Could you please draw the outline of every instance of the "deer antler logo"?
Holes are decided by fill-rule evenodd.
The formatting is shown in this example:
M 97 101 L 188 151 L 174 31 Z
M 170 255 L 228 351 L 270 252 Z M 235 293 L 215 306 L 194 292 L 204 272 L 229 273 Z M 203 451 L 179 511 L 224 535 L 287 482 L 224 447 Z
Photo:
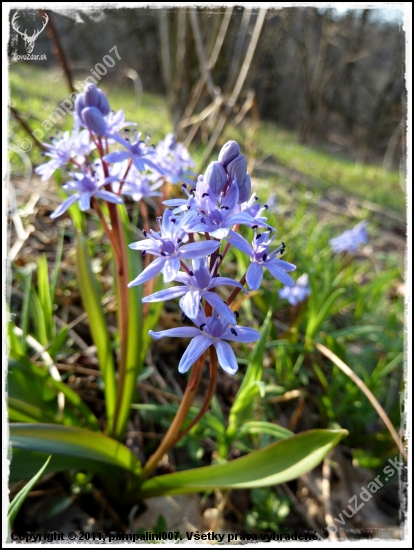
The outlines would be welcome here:
M 12 19 L 12 27 L 17 33 L 21 35 L 25 43 L 25 47 L 28 54 L 32 53 L 34 48 L 36 39 L 44 29 L 47 24 L 50 18 L 45 13 L 43 18 L 44 23 L 41 29 L 37 31 L 33 31 L 32 37 L 27 35 L 27 30 L 24 31 L 24 33 L 19 30 L 18 19 L 19 15 L 17 11 L 16 11 Z

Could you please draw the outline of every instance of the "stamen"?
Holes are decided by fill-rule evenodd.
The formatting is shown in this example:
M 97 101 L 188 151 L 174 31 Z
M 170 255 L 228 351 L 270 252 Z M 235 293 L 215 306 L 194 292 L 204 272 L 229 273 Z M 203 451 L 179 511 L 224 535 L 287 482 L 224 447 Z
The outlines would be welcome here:
M 209 193 L 203 193 L 202 195 L 202 199 L 203 198 L 207 196 L 209 196 Z
M 192 276 L 194 276 L 194 272 L 193 271 L 189 271 L 189 275 Z
M 267 258 L 268 255 L 266 254 L 267 253 L 263 254 L 262 260 L 265 262 Z
M 143 258 L 146 254 L 147 253 L 146 250 L 142 250 L 144 251 L 141 251 L 141 255 Z
M 202 323 L 199 328 L 200 328 L 201 331 L 203 331 L 203 329 L 206 325 L 206 323 Z
M 231 333 L 235 335 L 236 337 L 237 335 L 237 333 L 235 329 L 233 328 L 231 328 Z
M 258 225 L 254 225 L 253 224 L 252 229 L 257 229 L 258 227 Z
M 143 233 L 143 234 L 146 238 L 148 235 L 148 234 L 146 230 L 144 228 Z
M 236 318 L 239 318 L 240 315 L 238 311 L 234 311 L 234 314 Z
M 186 320 L 186 316 L 185 313 L 181 313 L 181 317 L 182 321 L 185 321 Z

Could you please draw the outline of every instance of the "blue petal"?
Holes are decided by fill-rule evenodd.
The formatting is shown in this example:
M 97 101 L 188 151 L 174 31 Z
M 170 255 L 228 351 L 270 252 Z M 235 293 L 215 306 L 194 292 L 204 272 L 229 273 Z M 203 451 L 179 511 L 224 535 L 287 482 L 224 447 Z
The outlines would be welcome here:
M 229 210 L 226 209 L 227 212 L 231 213 L 234 209 L 237 204 L 239 195 L 238 185 L 234 182 L 232 182 L 229 189 L 221 202 L 222 206 L 226 206 Z
M 247 343 L 256 342 L 260 338 L 260 334 L 257 330 L 247 327 L 237 325 L 232 328 L 236 331 L 236 334 L 232 333 L 230 327 L 223 333 L 222 338 L 224 340 Z
M 212 343 L 211 339 L 203 335 L 199 335 L 194 338 L 190 343 L 188 347 L 183 355 L 179 364 L 178 369 L 180 373 L 186 373 L 189 369 L 195 362 L 208 348 Z
M 259 289 L 262 282 L 263 276 L 263 271 L 262 266 L 255 262 L 252 262 L 249 266 L 246 273 L 246 280 L 250 290 L 255 290 Z
M 192 338 L 201 336 L 201 332 L 198 328 L 194 327 L 178 327 L 158 332 L 151 331 L 150 329 L 149 333 L 156 341 L 164 337 L 180 337 L 184 338 L 188 337 Z
M 139 276 L 128 284 L 128 287 L 139 285 L 148 281 L 153 278 L 160 273 L 165 263 L 166 259 L 163 257 L 159 257 L 154 260 L 146 269 L 143 270 Z
M 213 292 L 208 291 L 204 293 L 204 297 L 209 304 L 215 309 L 217 313 L 221 315 L 222 319 L 226 321 L 231 324 L 235 324 L 236 322 L 235 315 L 231 310 L 223 301 L 220 296 Z
M 105 190 L 100 190 L 95 193 L 96 196 L 100 198 L 109 202 L 119 204 L 123 204 L 123 199 L 115 194 Z
M 91 193 L 85 192 L 87 193 L 82 193 L 79 198 L 79 201 L 80 209 L 83 211 L 89 210 L 90 206 Z
M 295 283 L 293 279 L 282 269 L 281 269 L 270 260 L 264 264 L 265 266 L 269 271 L 276 279 L 280 281 L 287 286 L 295 286 Z
M 62 214 L 73 204 L 80 198 L 80 194 L 74 194 L 65 200 L 62 204 L 58 206 L 55 210 L 50 216 L 50 218 L 54 219 Z
M 163 267 L 164 279 L 164 283 L 169 283 L 173 281 L 177 275 L 179 271 L 180 267 L 180 262 L 179 258 L 175 257 L 168 257 L 165 262 L 164 269 Z
M 223 370 L 230 375 L 234 375 L 238 370 L 238 366 L 236 358 L 232 349 L 230 345 L 225 342 L 219 341 L 215 341 L 214 345 L 217 352 L 218 361 Z
M 230 278 L 226 277 L 214 277 L 208 286 L 207 289 L 214 288 L 218 286 L 224 285 L 235 286 L 241 289 L 244 293 L 248 293 L 246 289 L 238 282 Z
M 152 294 L 142 299 L 142 302 L 147 303 L 166 301 L 172 299 L 182 296 L 183 294 L 187 292 L 187 288 L 184 286 L 175 286 L 177 287 L 172 287 Z
M 200 242 L 192 243 L 182 246 L 179 250 L 179 254 L 181 258 L 190 259 L 194 259 L 199 258 L 210 255 L 217 250 L 220 246 L 220 242 L 211 240 L 209 241 L 204 241 Z
M 117 151 L 119 152 L 114 152 L 110 153 L 104 157 L 105 162 L 110 163 L 116 163 L 124 161 L 131 158 L 131 153 L 128 151 Z
M 196 318 L 199 312 L 200 306 L 200 292 L 195 290 L 190 290 L 181 298 L 179 304 L 184 313 L 192 320 Z
M 250 256 L 251 255 L 253 251 L 252 247 L 248 241 L 243 237 L 237 233 L 231 230 L 228 237 L 228 241 L 231 242 L 229 243 L 246 254 Z

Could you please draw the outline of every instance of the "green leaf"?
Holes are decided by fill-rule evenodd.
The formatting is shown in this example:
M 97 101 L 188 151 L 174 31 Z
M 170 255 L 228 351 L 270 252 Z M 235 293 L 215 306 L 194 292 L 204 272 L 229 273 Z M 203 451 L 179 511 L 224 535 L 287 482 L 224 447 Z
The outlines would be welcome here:
M 77 234 L 77 256 L 79 279 L 79 286 L 84 307 L 88 315 L 89 324 L 93 340 L 97 348 L 97 353 L 99 361 L 99 367 L 102 373 L 105 390 L 105 398 L 106 406 L 108 431 L 112 432 L 112 426 L 115 409 L 116 393 L 115 372 L 113 355 L 111 347 L 111 341 L 103 310 L 101 304 L 101 296 L 96 279 L 92 271 L 89 255 L 85 238 L 83 234 L 79 232 Z
M 263 357 L 266 344 L 272 324 L 272 310 L 270 309 L 267 314 L 265 321 L 261 329 L 261 336 L 259 341 L 256 345 L 251 355 L 245 375 L 229 414 L 229 424 L 227 432 L 230 438 L 234 436 L 236 428 L 243 423 L 251 411 L 256 395 L 261 393 L 261 387 L 260 383 L 262 378 L 263 370 Z
M 38 294 L 39 300 L 43 313 L 47 343 L 53 339 L 54 335 L 53 311 L 52 304 L 49 280 L 48 265 L 46 256 L 43 254 L 38 260 L 37 280 Z
M 48 333 L 47 324 L 41 302 L 37 294 L 36 290 L 32 285 L 31 294 L 31 298 L 30 302 L 33 319 L 34 329 L 35 338 L 42 346 L 47 347 L 49 341 L 48 338 Z
M 52 410 L 51 399 L 55 399 L 57 392 L 62 392 L 67 400 L 74 408 L 78 410 L 88 427 L 95 431 L 100 431 L 100 426 L 95 416 L 79 395 L 66 384 L 60 381 L 53 379 L 45 368 L 39 367 L 31 363 L 23 357 L 17 357 L 14 353 L 9 360 L 9 369 L 8 382 L 9 396 L 47 412 L 49 416 L 53 416 L 56 410 L 55 403 Z M 65 406 L 63 421 L 69 412 Z M 71 414 L 72 421 L 68 420 L 67 424 L 73 424 L 73 418 Z M 17 410 L 16 408 L 13 420 L 17 420 L 16 416 Z M 19 414 L 23 414 L 22 409 Z
M 31 287 L 32 281 L 32 271 L 30 270 L 25 277 L 24 296 L 22 308 L 21 323 L 22 334 L 21 341 L 22 351 L 24 355 L 27 348 L 26 337 L 28 333 L 29 321 Z
M 47 351 L 54 361 L 58 353 L 62 347 L 67 341 L 68 337 L 68 330 L 66 326 L 63 326 L 58 332 L 51 343 Z
M 46 471 L 52 472 L 70 469 L 90 469 L 91 471 L 112 472 L 114 468 L 128 471 L 135 479 L 141 473 L 141 464 L 132 452 L 125 446 L 120 443 L 101 434 L 80 428 L 50 424 L 39 424 L 11 423 L 10 428 L 10 439 L 13 450 L 11 469 L 11 479 L 20 479 L 31 475 L 32 464 L 27 460 L 27 451 L 33 451 L 39 453 L 53 454 L 53 458 Z M 17 450 L 24 451 L 26 455 L 26 470 L 22 472 L 22 463 L 20 459 L 17 470 L 12 464 Z
M 14 498 L 10 504 L 8 510 L 8 522 L 11 527 L 17 514 L 24 502 L 27 496 L 46 469 L 50 461 L 51 457 L 50 455 L 42 467 L 37 473 Z
M 129 289 L 129 301 L 128 338 L 126 361 L 126 373 L 122 399 L 119 412 L 117 425 L 114 431 L 114 435 L 117 439 L 121 439 L 125 431 L 130 416 L 131 406 L 136 388 L 138 378 L 142 369 L 145 357 L 142 353 L 143 345 L 143 330 L 142 307 L 143 285 L 137 285 Z M 142 257 L 140 253 L 131 249 L 127 245 L 127 252 L 129 280 L 136 278 L 142 272 Z M 134 241 L 127 212 L 124 206 L 119 206 L 118 209 L 123 226 L 126 244 L 128 245 Z
M 384 328 L 379 326 L 351 326 L 353 327 L 348 327 L 329 332 L 327 335 L 335 339 L 351 337 L 368 334 L 379 333 L 384 331 Z
M 294 436 L 294 433 L 287 429 L 283 427 L 273 423 L 264 421 L 252 421 L 243 424 L 238 430 L 236 437 L 238 438 L 242 437 L 247 434 L 253 435 L 254 434 L 267 434 L 278 439 L 285 439 Z
M 340 288 L 333 292 L 328 298 L 318 312 L 313 315 L 310 315 L 306 330 L 306 337 L 311 340 L 315 334 L 328 314 L 333 304 L 338 297 L 345 292 L 345 288 Z
M 60 230 L 58 246 L 56 252 L 56 257 L 51 280 L 50 291 L 50 296 L 52 304 L 54 303 L 57 283 L 59 275 L 63 252 L 64 232 L 63 226 Z
M 261 487 L 283 483 L 301 476 L 316 466 L 326 455 L 348 432 L 344 430 L 312 430 L 277 442 L 267 447 L 226 463 L 151 478 L 143 483 L 140 493 L 141 498 L 178 494 L 185 494 L 218 489 L 237 489 Z

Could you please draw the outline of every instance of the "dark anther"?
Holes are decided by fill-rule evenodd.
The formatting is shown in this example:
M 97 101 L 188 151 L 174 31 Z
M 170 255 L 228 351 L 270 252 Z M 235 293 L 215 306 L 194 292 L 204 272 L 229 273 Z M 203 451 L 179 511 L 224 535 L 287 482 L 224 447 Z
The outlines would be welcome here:
M 256 239 L 258 239 L 263 235 L 259 233 L 259 234 L 256 235 Z
M 194 276 L 194 272 L 193 271 L 189 271 L 189 275 L 192 276 Z
M 236 337 L 237 335 L 237 333 L 235 329 L 233 328 L 231 328 L 231 333 L 235 335 Z
M 188 210 L 192 208 L 191 207 L 190 205 L 187 205 L 187 208 Z
M 239 314 L 240 315 L 238 311 L 234 311 L 235 317 L 238 318 L 239 318 Z
M 203 329 L 206 325 L 206 323 L 202 323 L 204 324 L 201 324 L 199 328 L 200 328 L 201 331 L 203 331 Z
M 209 193 L 203 193 L 202 195 L 202 199 L 203 198 L 207 196 L 209 196 Z
M 264 207 L 266 210 L 269 208 L 267 204 L 265 204 Z
M 254 225 L 253 224 L 252 229 L 257 229 L 258 227 L 258 225 Z
M 142 250 L 141 252 L 141 256 L 144 257 L 146 254 L 147 253 L 146 250 Z
M 182 321 L 185 321 L 186 317 L 185 313 L 181 313 L 181 317 Z
M 219 275 L 221 274 L 217 273 L 212 277 L 216 278 L 221 276 Z
M 196 191 L 196 187 L 195 189 L 194 187 L 190 189 L 191 194 L 192 193 L 195 193 Z
M 188 188 L 187 187 L 187 186 L 184 182 L 182 185 L 183 190 L 184 189 Z
M 164 256 L 165 258 L 166 254 L 164 251 L 163 251 L 161 251 L 161 256 Z
M 146 230 L 143 230 L 143 234 L 146 238 L 148 234 Z
M 201 223 L 206 223 L 204 218 L 201 218 L 200 222 L 201 220 Z
M 259 199 L 256 195 L 254 198 L 255 201 L 259 200 Z
M 182 239 L 181 238 L 177 238 L 177 242 L 176 240 L 177 244 L 178 244 L 182 242 Z
M 170 222 L 171 220 L 171 223 L 175 223 L 176 222 L 176 218 L 171 218 Z
M 268 256 L 266 253 L 264 254 L 263 255 L 262 260 L 265 262 Z
M 217 255 L 220 260 L 223 260 L 223 255 L 219 253 L 218 255 Z

